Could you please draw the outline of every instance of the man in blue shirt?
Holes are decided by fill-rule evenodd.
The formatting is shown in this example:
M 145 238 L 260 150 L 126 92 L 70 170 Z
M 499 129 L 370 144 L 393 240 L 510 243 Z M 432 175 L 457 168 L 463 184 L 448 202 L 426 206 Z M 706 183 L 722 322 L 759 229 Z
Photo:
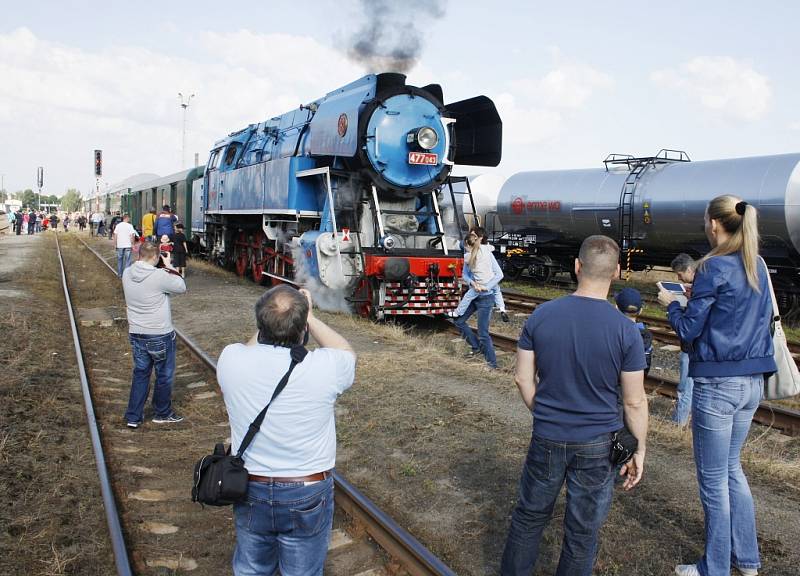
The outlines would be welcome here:
M 614 468 L 610 460 L 611 435 L 622 427 L 619 399 L 621 390 L 625 424 L 638 441 L 637 453 L 620 470 L 626 491 L 639 483 L 643 473 L 648 415 L 643 381 L 646 362 L 641 338 L 636 327 L 607 301 L 611 281 L 619 275 L 619 248 L 613 240 L 605 236 L 592 236 L 584 240 L 574 266 L 579 285 L 574 294 L 540 305 L 526 321 L 518 345 L 515 380 L 525 404 L 534 414 L 533 435 L 522 473 L 519 502 L 514 511 L 502 562 L 502 575 L 531 575 L 536 562 L 542 533 L 550 518 L 558 495 L 566 480 L 567 488 L 564 538 L 556 576 L 590 576 L 598 548 L 598 534 L 610 509 L 614 483 Z

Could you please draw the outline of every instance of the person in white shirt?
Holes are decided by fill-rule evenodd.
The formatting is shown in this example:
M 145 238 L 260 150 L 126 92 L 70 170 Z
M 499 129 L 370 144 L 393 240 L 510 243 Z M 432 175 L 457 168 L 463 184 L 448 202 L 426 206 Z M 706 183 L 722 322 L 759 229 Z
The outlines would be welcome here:
M 291 362 L 292 349 L 303 345 L 310 334 L 320 347 L 308 353 L 292 372 L 286 386 L 270 405 L 264 422 L 243 456 L 250 478 L 246 501 L 234 505 L 236 541 L 233 563 L 234 575 L 273 574 L 279 569 L 284 576 L 322 574 L 333 518 L 333 481 L 331 472 L 335 464 L 336 442 L 334 407 L 337 397 L 353 384 L 356 357 L 348 341 L 313 315 L 311 297 L 308 291 L 281 285 L 268 290 L 254 306 L 258 331 L 248 344 L 231 344 L 222 351 L 217 364 L 217 379 L 223 394 L 230 422 L 232 451 L 237 451 L 251 423 L 268 402 Z
M 113 235 L 114 244 L 116 249 L 118 267 L 118 275 L 121 279 L 125 269 L 131 264 L 131 257 L 133 244 L 138 235 L 136 231 L 129 222 L 129 215 L 125 214 L 122 221 L 115 228 Z
M 90 233 L 93 237 L 95 235 L 95 231 L 98 230 L 100 222 L 104 219 L 103 214 L 98 211 L 91 214 L 90 221 Z

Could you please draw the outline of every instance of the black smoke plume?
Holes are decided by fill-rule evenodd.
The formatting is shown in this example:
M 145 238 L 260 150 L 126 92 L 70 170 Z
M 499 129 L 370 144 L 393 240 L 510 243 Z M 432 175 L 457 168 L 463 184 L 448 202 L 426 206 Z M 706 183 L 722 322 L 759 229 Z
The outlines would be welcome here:
M 444 16 L 446 9 L 446 0 L 360 0 L 366 20 L 361 28 L 352 36 L 348 54 L 351 59 L 363 65 L 367 71 L 376 73 L 388 71 L 406 73 L 415 65 L 419 58 L 424 43 L 423 36 L 425 25 Z

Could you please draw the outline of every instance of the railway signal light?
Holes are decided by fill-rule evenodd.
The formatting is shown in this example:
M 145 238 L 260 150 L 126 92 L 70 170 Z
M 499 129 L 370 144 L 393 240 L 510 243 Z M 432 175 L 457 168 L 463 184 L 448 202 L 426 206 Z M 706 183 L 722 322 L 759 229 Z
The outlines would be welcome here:
M 96 177 L 102 177 L 102 150 L 94 150 L 94 172 Z

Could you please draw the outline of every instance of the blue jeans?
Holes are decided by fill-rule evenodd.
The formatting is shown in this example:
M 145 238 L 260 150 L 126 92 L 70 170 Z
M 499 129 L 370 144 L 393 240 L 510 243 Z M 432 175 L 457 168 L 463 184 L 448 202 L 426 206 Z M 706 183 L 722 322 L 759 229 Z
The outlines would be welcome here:
M 693 444 L 701 502 L 705 513 L 706 542 L 704 555 L 696 565 L 702 576 L 730 576 L 731 564 L 741 568 L 756 568 L 760 566 L 753 499 L 740 462 L 740 452 L 749 430 L 752 418 L 762 396 L 763 375 L 708 378 L 695 377 L 692 411 Z
M 454 322 L 467 342 L 475 352 L 481 350 L 488 364 L 493 368 L 497 367 L 495 351 L 493 345 L 489 332 L 489 323 L 491 314 L 494 304 L 494 295 L 490 292 L 477 297 L 469 303 L 465 313 L 457 318 Z M 477 311 L 478 334 L 477 339 L 471 327 L 467 325 L 468 319 Z
M 132 248 L 116 248 L 117 261 L 118 275 L 121 278 L 125 269 L 131 265 Z
M 689 357 L 687 353 L 681 351 L 680 356 L 680 378 L 677 389 L 677 400 L 672 419 L 675 422 L 683 425 L 687 423 L 691 412 L 693 391 L 693 378 L 688 376 L 689 366 Z
M 172 404 L 171 400 L 176 358 L 176 337 L 174 331 L 164 335 L 154 335 L 128 334 L 132 346 L 134 367 L 129 401 L 125 417 L 128 422 L 143 422 L 143 411 L 149 392 L 151 371 L 155 368 L 156 380 L 154 388 L 152 401 L 154 414 L 159 417 L 166 417 L 172 414 Z
M 519 501 L 512 514 L 511 525 L 502 559 L 501 572 L 502 576 L 521 575 L 529 576 L 533 571 L 538 555 L 542 534 L 552 515 L 555 503 L 565 479 L 567 484 L 566 509 L 564 520 L 564 537 L 556 576 L 590 576 L 598 549 L 598 535 L 610 509 L 613 493 L 615 471 L 610 460 L 611 435 L 607 433 L 581 443 L 555 442 L 533 435 L 522 473 Z
M 274 576 L 279 568 L 282 576 L 309 576 L 322 575 L 328 547 L 334 512 L 333 477 L 307 486 L 302 483 L 266 483 L 250 482 L 246 501 L 234 505 L 236 536 L 236 546 L 233 558 L 233 571 L 235 576 Z

